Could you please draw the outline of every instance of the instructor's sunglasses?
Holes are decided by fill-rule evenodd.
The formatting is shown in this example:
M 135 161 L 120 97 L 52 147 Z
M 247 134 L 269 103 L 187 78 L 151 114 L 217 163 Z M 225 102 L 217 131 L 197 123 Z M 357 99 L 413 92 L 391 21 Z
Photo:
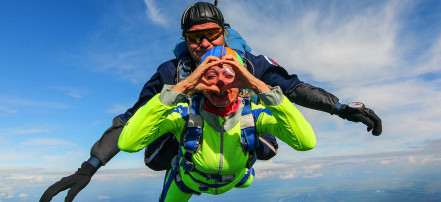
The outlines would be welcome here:
M 204 38 L 211 42 L 212 41 L 217 39 L 223 34 L 223 30 L 220 28 L 209 28 L 211 29 L 207 29 L 199 30 L 189 31 L 184 34 L 187 39 L 192 42 L 199 43 L 201 43 L 203 39 Z

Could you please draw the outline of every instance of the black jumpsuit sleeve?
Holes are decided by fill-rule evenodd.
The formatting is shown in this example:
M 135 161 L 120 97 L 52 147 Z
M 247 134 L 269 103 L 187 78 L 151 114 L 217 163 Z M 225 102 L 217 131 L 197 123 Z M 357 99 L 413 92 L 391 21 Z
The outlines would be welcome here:
M 280 86 L 284 93 L 292 102 L 305 107 L 330 113 L 332 113 L 335 105 L 339 100 L 337 97 L 321 88 L 319 88 L 303 82 L 299 80 L 297 74 L 288 74 L 284 68 L 272 62 L 270 64 L 270 59 L 262 55 L 258 56 L 253 55 L 250 53 L 246 53 L 247 67 L 250 71 L 254 71 L 255 76 L 271 86 Z
M 136 111 L 146 103 L 155 95 L 160 92 L 165 84 L 173 84 L 176 71 L 176 60 L 172 60 L 162 64 L 162 65 L 158 67 L 157 72 L 153 75 L 149 81 L 145 83 L 141 92 L 138 100 L 132 108 L 128 109 L 125 113 L 118 116 L 113 119 L 112 126 L 105 131 L 102 136 L 93 146 L 90 151 L 91 156 L 98 158 L 101 162 L 103 166 L 109 161 L 120 151 L 117 145 L 120 134 L 125 124 L 133 115 Z

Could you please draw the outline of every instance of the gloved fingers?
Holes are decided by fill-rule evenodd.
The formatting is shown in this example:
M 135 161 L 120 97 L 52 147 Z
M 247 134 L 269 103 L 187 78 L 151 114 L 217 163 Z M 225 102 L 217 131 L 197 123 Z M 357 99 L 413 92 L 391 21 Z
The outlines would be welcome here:
M 356 122 L 361 122 L 367 126 L 367 128 L 369 132 L 369 128 L 374 128 L 374 122 L 370 119 L 369 118 L 369 117 L 364 114 L 360 114 L 362 113 L 358 114 L 354 114 L 353 117 L 355 120 L 359 120 L 357 121 L 353 121 Z
M 67 196 L 65 198 L 65 202 L 72 202 L 76 196 L 83 188 L 87 186 L 87 184 L 91 181 L 89 180 L 81 180 L 74 184 L 68 192 Z
M 68 182 L 67 177 L 64 177 L 59 181 L 50 186 L 43 194 L 40 199 L 40 202 L 48 202 L 52 200 L 52 198 L 60 192 L 70 188 L 71 183 L 65 183 Z
M 370 132 L 373 128 L 369 126 L 367 128 L 367 132 Z
M 372 109 L 368 109 L 368 114 L 369 118 L 373 121 L 374 125 L 372 133 L 373 135 L 378 136 L 382 133 L 382 122 L 381 120 L 375 113 Z

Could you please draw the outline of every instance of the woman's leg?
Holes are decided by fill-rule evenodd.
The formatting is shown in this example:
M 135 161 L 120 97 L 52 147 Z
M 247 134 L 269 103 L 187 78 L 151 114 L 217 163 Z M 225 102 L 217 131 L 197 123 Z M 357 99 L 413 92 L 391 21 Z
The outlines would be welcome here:
M 177 185 L 174 179 L 176 173 L 173 168 L 172 170 L 167 171 L 162 192 L 160 196 L 160 201 L 172 202 L 177 201 L 187 201 L 191 198 L 192 194 L 187 194 L 181 191 Z

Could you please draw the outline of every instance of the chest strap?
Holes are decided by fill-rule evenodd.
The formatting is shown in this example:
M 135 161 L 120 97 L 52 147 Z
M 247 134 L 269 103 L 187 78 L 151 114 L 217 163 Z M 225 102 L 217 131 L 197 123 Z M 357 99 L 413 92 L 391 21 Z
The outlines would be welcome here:
M 244 103 L 244 107 L 242 111 L 241 124 L 241 144 L 244 154 L 249 153 L 249 156 L 246 167 L 249 169 L 251 169 L 253 165 L 256 161 L 257 160 L 257 156 L 255 150 L 258 146 L 259 143 L 258 136 L 255 125 L 255 122 L 260 113 L 252 113 L 251 104 L 251 100 L 248 98 L 243 98 Z
M 204 122 L 201 117 L 200 114 L 200 102 L 202 98 L 202 94 L 196 94 L 198 95 L 193 95 L 190 100 L 190 106 L 189 108 L 190 112 L 188 115 L 187 125 L 184 129 L 182 140 L 181 142 L 184 148 L 187 152 L 188 153 L 195 153 L 199 150 L 202 139 L 203 126 Z

